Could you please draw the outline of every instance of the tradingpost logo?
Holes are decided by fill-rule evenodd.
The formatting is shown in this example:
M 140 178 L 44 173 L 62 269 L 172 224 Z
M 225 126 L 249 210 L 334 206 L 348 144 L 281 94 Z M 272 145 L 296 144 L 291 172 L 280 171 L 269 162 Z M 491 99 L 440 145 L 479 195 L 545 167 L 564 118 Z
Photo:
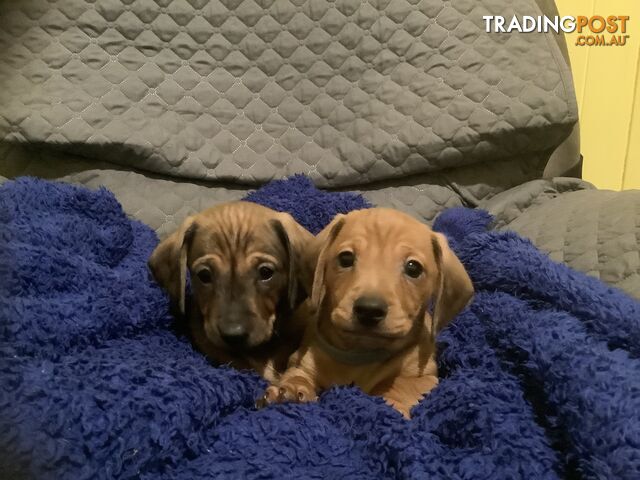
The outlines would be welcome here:
M 622 15 L 605 17 L 600 15 L 588 16 L 557 16 L 553 17 L 541 16 L 514 16 L 509 19 L 503 16 L 484 15 L 485 32 L 502 33 L 518 32 L 523 33 L 534 32 L 577 33 L 575 46 L 625 46 L 629 37 L 627 33 L 627 25 L 630 17 Z

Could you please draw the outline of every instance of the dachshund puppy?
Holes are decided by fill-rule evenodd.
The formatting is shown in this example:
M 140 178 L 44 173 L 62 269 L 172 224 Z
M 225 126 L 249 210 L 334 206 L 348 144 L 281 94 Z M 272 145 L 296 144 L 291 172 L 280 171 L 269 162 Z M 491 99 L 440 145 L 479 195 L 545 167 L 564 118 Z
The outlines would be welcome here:
M 412 407 L 438 383 L 435 336 L 466 306 L 473 294 L 472 283 L 462 264 L 450 249 L 445 237 L 407 215 L 393 209 L 373 208 L 338 216 L 316 237 L 320 250 L 312 290 L 311 304 L 316 308 L 315 321 L 310 323 L 299 350 L 291 356 L 288 369 L 277 382 L 272 384 L 258 403 L 262 405 L 285 401 L 310 401 L 316 399 L 319 392 L 333 385 L 346 385 L 354 383 L 367 393 L 384 397 L 387 402 L 408 418 Z
M 178 318 L 185 318 L 193 342 L 200 351 L 217 362 L 229 364 L 240 369 L 253 369 L 268 380 L 275 380 L 277 372 L 284 370 L 289 356 L 298 346 L 305 328 L 303 315 L 297 318 L 293 313 L 311 290 L 315 260 L 304 253 L 315 237 L 289 216 L 250 202 L 234 202 L 216 206 L 186 219 L 179 229 L 158 245 L 148 263 L 154 278 L 168 293 L 172 301 L 172 309 Z M 186 297 L 187 271 L 191 282 L 192 297 Z

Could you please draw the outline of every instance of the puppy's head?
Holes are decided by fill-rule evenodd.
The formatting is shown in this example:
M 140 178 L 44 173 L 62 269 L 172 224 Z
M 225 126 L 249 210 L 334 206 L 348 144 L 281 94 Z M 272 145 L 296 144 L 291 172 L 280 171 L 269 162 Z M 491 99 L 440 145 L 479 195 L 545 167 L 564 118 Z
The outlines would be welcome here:
M 229 350 L 243 350 L 258 346 L 270 340 L 276 328 L 276 321 L 288 315 L 310 290 L 314 266 L 303 254 L 305 245 L 313 240 L 313 236 L 294 221 L 290 215 L 276 212 L 256 204 L 245 202 L 235 202 L 218 206 L 188 218 L 178 230 L 158 245 L 149 260 L 149 266 L 157 282 L 166 290 L 181 313 L 185 315 L 185 287 L 187 271 L 190 275 L 194 300 L 203 322 L 203 329 L 208 341 L 218 348 Z
M 432 338 L 465 306 L 473 294 L 473 285 L 463 266 L 449 247 L 445 237 L 405 214 L 391 209 L 374 208 L 352 212 L 337 218 L 316 237 L 320 249 L 313 287 L 312 301 L 320 311 L 320 325 L 329 337 L 343 348 L 377 348 L 400 349 L 419 339 L 423 330 L 427 328 Z

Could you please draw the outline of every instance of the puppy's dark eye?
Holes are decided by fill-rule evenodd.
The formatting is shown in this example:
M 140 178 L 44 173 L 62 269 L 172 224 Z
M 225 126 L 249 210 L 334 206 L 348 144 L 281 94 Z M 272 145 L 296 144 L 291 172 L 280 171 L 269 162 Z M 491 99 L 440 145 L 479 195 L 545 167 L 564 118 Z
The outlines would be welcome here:
M 353 266 L 355 261 L 355 256 L 353 252 L 349 251 L 344 251 L 338 254 L 338 262 L 341 268 L 348 268 Z
M 207 268 L 201 268 L 196 274 L 199 280 L 204 284 L 209 284 L 212 282 L 213 278 L 212 272 Z
M 410 260 L 405 264 L 404 271 L 406 275 L 412 278 L 418 278 L 422 274 L 423 270 L 422 265 L 418 262 L 414 260 Z
M 267 265 L 263 265 L 259 266 L 258 271 L 259 277 L 261 281 L 267 281 L 271 279 L 275 273 L 273 268 L 271 266 Z

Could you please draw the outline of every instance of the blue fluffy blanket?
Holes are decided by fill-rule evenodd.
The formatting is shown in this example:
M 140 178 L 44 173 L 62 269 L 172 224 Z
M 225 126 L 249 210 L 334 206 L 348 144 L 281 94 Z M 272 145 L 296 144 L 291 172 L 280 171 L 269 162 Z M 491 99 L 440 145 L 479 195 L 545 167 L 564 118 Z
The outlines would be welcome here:
M 174 335 L 165 297 L 148 276 L 146 261 L 158 240 L 148 227 L 127 218 L 111 193 L 25 178 L 0 186 L 0 478 L 27 477 L 61 479 L 126 478 L 351 478 L 479 479 L 640 478 L 640 305 L 620 292 L 553 262 L 516 234 L 488 231 L 492 219 L 482 211 L 451 209 L 437 219 L 435 228 L 445 233 L 475 282 L 477 294 L 473 303 L 438 337 L 441 384 L 414 409 L 412 421 L 407 421 L 377 398 L 369 397 L 355 388 L 335 388 L 322 395 L 318 404 L 280 405 L 255 411 L 254 400 L 265 384 L 255 375 L 209 365 L 185 340 Z M 251 195 L 250 200 L 290 212 L 311 231 L 318 231 L 336 213 L 367 206 L 361 196 L 320 192 L 301 176 L 284 181 L 274 182 Z

